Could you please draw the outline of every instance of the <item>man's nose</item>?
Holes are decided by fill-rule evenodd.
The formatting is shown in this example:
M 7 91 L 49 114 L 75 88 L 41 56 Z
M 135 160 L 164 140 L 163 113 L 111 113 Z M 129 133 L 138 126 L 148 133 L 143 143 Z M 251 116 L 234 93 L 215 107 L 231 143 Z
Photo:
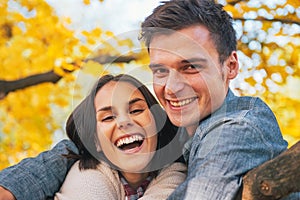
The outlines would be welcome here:
M 167 94 L 175 94 L 182 90 L 184 87 L 185 81 L 181 74 L 178 71 L 174 70 L 170 70 L 169 75 L 169 76 L 166 82 L 165 89 Z

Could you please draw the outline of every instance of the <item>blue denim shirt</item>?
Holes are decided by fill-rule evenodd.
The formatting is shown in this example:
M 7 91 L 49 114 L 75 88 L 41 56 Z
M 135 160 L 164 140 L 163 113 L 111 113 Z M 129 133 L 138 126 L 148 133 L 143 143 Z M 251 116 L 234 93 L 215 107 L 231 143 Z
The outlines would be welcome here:
M 180 185 L 168 199 L 209 200 L 228 200 L 241 198 L 242 177 L 249 170 L 275 157 L 287 148 L 287 143 L 283 138 L 275 117 L 272 112 L 266 104 L 258 98 L 250 97 L 238 97 L 229 91 L 224 103 L 218 110 L 200 122 L 198 127 L 194 135 L 185 145 L 183 154 L 188 164 L 188 173 L 186 181 Z M 294 196 L 290 199 L 295 199 Z
M 247 171 L 276 156 L 281 152 L 286 150 L 287 144 L 282 137 L 275 118 L 270 109 L 259 98 L 243 97 L 235 97 L 230 90 L 224 104 L 220 109 L 201 122 L 194 136 L 185 145 L 185 150 L 184 155 L 188 163 L 188 175 L 186 181 L 178 187 L 169 199 L 179 199 L 222 200 L 233 199 L 240 189 L 242 182 L 242 177 Z M 0 172 L 0 185 L 10 190 L 18 200 L 39 200 L 53 198 L 54 193 L 58 191 L 69 169 L 74 162 L 63 157 L 62 154 L 67 154 L 67 148 L 75 152 L 78 151 L 75 145 L 69 140 L 63 140 L 52 149 L 48 151 L 41 153 L 38 157 L 25 159 L 17 165 L 5 169 Z M 295 195 L 292 199 L 299 199 Z

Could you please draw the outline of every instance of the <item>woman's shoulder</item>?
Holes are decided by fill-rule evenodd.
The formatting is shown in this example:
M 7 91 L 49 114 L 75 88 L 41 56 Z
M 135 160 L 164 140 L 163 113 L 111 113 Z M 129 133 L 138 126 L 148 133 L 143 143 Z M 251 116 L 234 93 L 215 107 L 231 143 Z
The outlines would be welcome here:
M 160 170 L 157 176 L 153 180 L 152 184 L 168 183 L 173 184 L 173 183 L 175 184 L 183 182 L 185 180 L 187 172 L 187 168 L 186 165 L 180 162 L 175 162 L 167 166 Z
M 144 196 L 140 199 L 143 200 L 154 200 L 167 199 L 167 198 L 177 187 L 180 184 L 185 180 L 186 176 L 187 169 L 186 165 L 180 162 L 176 162 L 162 169 L 158 174 L 151 182 L 146 190 Z
M 67 181 L 68 178 L 78 180 L 78 178 L 88 181 L 90 180 L 93 182 L 97 181 L 97 180 L 102 182 L 102 181 L 107 179 L 110 180 L 118 179 L 118 174 L 116 170 L 115 170 L 108 166 L 110 165 L 104 163 L 100 163 L 98 164 L 96 169 L 80 169 L 79 165 L 79 161 L 76 161 L 71 168 L 68 173 L 65 181 Z
M 181 162 L 175 162 L 173 163 L 168 166 L 167 166 L 160 170 L 160 171 L 157 177 L 166 176 L 168 176 L 175 173 L 176 174 L 184 174 L 184 176 L 187 172 L 187 168 L 186 164 L 185 164 Z
M 70 197 L 75 197 L 81 199 L 86 198 L 93 199 L 98 196 L 104 194 L 108 197 L 117 198 L 116 195 L 120 194 L 120 190 L 118 184 L 118 178 L 115 174 L 113 170 L 107 166 L 100 164 L 97 167 L 97 169 L 79 169 L 79 161 L 76 161 L 69 171 L 63 184 L 60 190 L 56 195 L 60 199 L 64 199 L 67 197 L 66 199 L 72 199 Z

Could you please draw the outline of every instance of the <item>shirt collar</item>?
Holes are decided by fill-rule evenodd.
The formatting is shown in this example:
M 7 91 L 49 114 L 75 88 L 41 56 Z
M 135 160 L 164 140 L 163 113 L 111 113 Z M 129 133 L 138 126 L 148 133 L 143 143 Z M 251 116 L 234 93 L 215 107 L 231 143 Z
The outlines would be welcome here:
M 189 138 L 187 142 L 184 144 L 183 149 L 183 156 L 186 163 L 188 163 L 190 152 L 191 150 L 193 137 L 192 137 L 190 138 Z M 222 104 L 221 109 L 224 105 L 225 104 L 235 98 L 235 96 L 233 92 L 232 93 L 231 89 L 228 89 L 228 92 L 224 101 L 223 106 Z M 199 124 L 200 126 L 200 121 Z
M 228 92 L 226 96 L 225 101 L 226 102 L 230 101 L 235 98 L 235 96 L 233 92 L 232 93 L 231 89 L 228 89 Z
M 183 149 L 183 157 L 186 163 L 188 163 L 190 152 L 192 144 L 192 139 L 194 138 L 193 137 L 189 138 L 189 140 L 184 144 Z
M 153 175 L 151 172 L 150 174 L 141 184 L 140 186 L 135 189 L 130 186 L 128 182 L 120 172 L 119 174 L 120 180 L 124 188 L 125 192 L 125 199 L 128 200 L 135 200 L 143 196 L 144 193 L 148 186 L 152 180 L 153 179 Z

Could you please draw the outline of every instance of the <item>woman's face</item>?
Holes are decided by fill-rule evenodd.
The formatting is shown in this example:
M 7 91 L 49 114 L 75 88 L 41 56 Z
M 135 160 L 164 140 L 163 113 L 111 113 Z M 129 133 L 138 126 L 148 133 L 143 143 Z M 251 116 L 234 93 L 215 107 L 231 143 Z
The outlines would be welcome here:
M 150 162 L 155 152 L 157 145 L 157 132 L 154 118 L 148 107 L 145 99 L 141 92 L 134 86 L 128 83 L 111 81 L 102 87 L 97 93 L 94 102 L 96 111 L 97 125 L 97 133 L 101 148 L 107 158 L 115 165 L 119 167 L 122 171 L 129 172 L 141 172 Z

